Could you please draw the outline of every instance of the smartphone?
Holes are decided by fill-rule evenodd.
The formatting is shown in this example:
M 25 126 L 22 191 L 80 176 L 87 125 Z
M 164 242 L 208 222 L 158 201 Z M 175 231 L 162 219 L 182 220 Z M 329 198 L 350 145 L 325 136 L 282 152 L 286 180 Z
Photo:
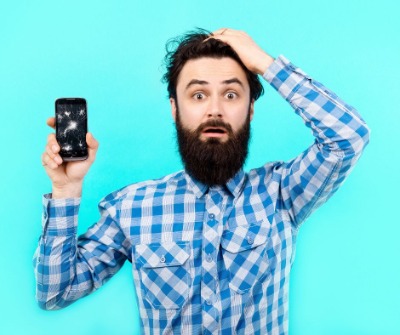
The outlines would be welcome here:
M 87 126 L 87 104 L 85 99 L 81 98 L 60 98 L 55 101 L 56 136 L 56 139 L 61 149 L 59 153 L 63 160 L 64 161 L 76 161 L 88 159 L 88 153 L 86 140 Z

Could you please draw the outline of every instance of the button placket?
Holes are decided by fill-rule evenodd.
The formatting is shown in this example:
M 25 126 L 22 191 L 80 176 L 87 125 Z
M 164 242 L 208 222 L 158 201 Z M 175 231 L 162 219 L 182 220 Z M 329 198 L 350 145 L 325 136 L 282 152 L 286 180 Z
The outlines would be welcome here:
M 221 310 L 220 302 L 218 296 L 218 292 L 219 286 L 216 279 L 218 276 L 218 272 L 216 259 L 222 233 L 222 217 L 224 205 L 224 198 L 215 190 L 210 190 L 210 193 L 206 197 L 206 212 L 204 217 L 203 234 L 203 252 L 202 257 L 203 261 L 202 266 L 203 271 L 201 293 L 203 304 L 203 322 L 204 330 L 208 330 L 213 333 L 218 327 L 218 321 Z
M 216 284 L 213 279 L 217 273 L 217 269 L 216 262 L 213 261 L 216 259 L 217 248 L 219 244 L 219 235 L 218 231 L 219 229 L 218 225 L 218 221 L 214 219 L 213 225 L 205 225 L 205 229 L 203 234 L 205 243 L 203 249 L 203 281 L 206 287 L 214 294 L 216 289 Z M 215 218 L 215 215 L 212 216 Z

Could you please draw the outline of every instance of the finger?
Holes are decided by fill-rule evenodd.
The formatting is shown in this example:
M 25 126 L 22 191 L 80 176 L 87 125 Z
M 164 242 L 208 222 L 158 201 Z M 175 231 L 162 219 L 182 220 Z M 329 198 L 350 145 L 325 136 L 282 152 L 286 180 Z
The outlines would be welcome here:
M 46 152 L 51 159 L 55 161 L 59 165 L 63 163 L 63 161 L 60 155 L 55 153 L 49 144 L 48 146 L 47 144 L 46 148 Z
M 225 37 L 226 39 L 226 36 L 221 34 L 216 34 L 212 33 L 214 34 L 210 36 L 203 40 L 203 43 L 206 42 L 211 39 L 219 40 L 225 42 L 224 39 Z
M 210 39 L 215 38 L 213 37 L 218 36 L 222 34 L 228 30 L 228 28 L 221 28 L 219 29 L 214 31 L 210 33 L 209 37 L 208 37 L 202 42 L 205 42 L 209 40 Z
M 237 32 L 237 31 L 227 28 L 221 28 L 212 33 L 208 38 L 203 41 L 204 42 L 208 41 L 210 39 L 215 39 L 223 42 L 227 44 L 231 44 L 228 42 L 231 42 L 233 39 L 238 37 Z
M 52 152 L 56 154 L 60 151 L 60 147 L 57 141 L 54 133 L 50 134 L 49 133 L 48 140 L 48 145 Z
M 230 39 L 228 36 L 219 34 L 220 35 L 214 35 L 209 37 L 203 41 L 203 43 L 209 41 L 207 40 L 213 39 L 218 40 L 227 44 Z
M 213 36 L 232 36 L 241 35 L 242 32 L 240 31 L 229 28 L 220 28 L 212 33 Z
M 86 140 L 88 147 L 88 153 L 90 158 L 94 160 L 97 151 L 99 146 L 99 142 L 93 137 L 92 133 L 88 132 L 86 135 Z
M 45 168 L 49 168 L 54 170 L 54 169 L 58 168 L 59 164 L 57 164 L 45 151 L 42 156 L 42 164 Z
M 48 143 L 49 142 L 52 141 L 56 141 L 56 137 L 54 133 L 50 133 L 47 138 Z
M 221 28 L 217 30 L 213 32 L 212 31 L 212 35 L 220 35 L 227 31 L 228 28 Z
M 223 27 L 218 29 L 211 33 L 214 34 L 223 34 L 228 33 L 235 32 L 235 30 L 227 27 Z
M 55 117 L 52 117 L 48 118 L 46 122 L 48 126 L 49 126 L 54 129 L 55 129 Z
M 99 145 L 99 142 L 93 137 L 92 133 L 88 132 L 86 136 L 86 140 L 88 145 L 91 149 L 97 150 Z

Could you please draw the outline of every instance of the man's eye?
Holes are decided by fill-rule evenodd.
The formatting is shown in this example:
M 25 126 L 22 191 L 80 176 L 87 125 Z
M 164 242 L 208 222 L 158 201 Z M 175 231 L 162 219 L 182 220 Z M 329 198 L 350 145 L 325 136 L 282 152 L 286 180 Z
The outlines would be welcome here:
M 233 92 L 229 92 L 226 94 L 226 98 L 231 100 L 236 98 L 237 96 L 237 94 Z
M 203 93 L 195 93 L 193 97 L 195 98 L 193 99 L 200 100 L 205 98 L 203 97 L 205 97 Z

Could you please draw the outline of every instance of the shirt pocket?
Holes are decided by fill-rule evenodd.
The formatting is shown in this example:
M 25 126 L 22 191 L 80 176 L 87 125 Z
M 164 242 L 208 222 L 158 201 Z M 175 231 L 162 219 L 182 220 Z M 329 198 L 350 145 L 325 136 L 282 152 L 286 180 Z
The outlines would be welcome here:
M 230 275 L 230 281 L 229 285 L 231 289 L 238 293 L 243 294 L 247 292 L 253 287 L 256 282 L 265 279 L 270 273 L 268 261 L 266 254 L 266 246 L 270 232 L 270 228 L 262 221 L 257 223 L 249 225 L 235 227 L 229 230 L 225 230 L 222 236 L 221 243 L 224 264 Z
M 189 242 L 182 241 L 180 242 L 167 242 L 138 245 L 134 247 L 136 262 L 141 281 L 141 289 L 146 300 L 156 309 L 180 309 L 187 300 L 189 292 L 190 284 L 189 264 L 188 260 L 190 255 L 189 246 Z

